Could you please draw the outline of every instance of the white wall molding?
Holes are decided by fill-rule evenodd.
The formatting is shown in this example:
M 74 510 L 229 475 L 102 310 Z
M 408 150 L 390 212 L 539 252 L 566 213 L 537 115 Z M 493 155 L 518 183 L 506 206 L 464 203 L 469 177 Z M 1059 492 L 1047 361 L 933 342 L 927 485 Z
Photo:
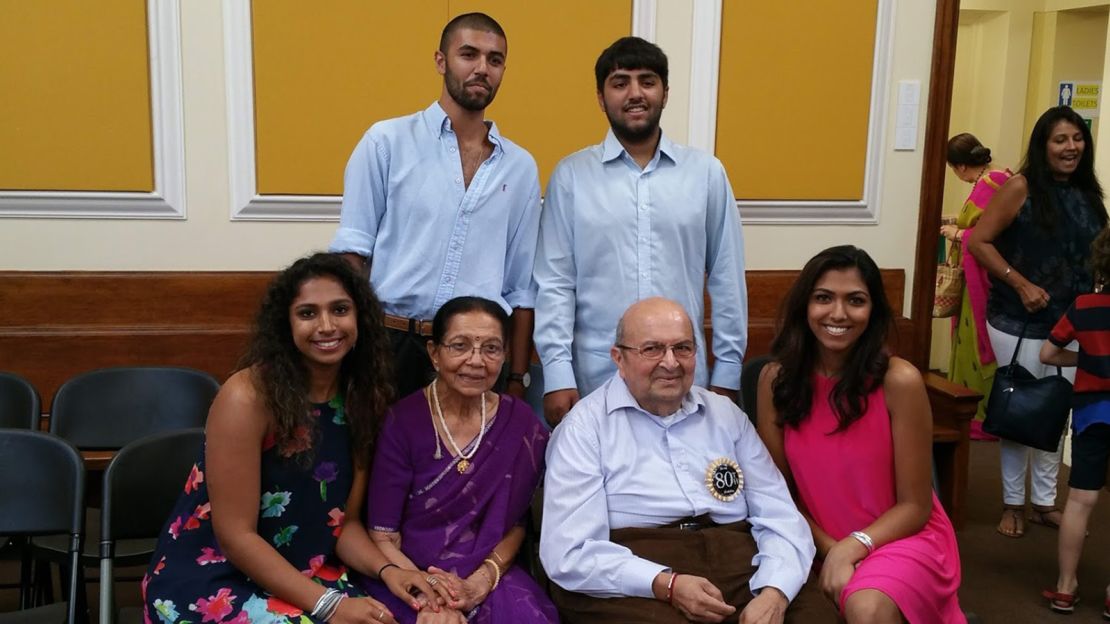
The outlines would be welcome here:
M 688 142 L 692 146 L 710 153 L 715 152 L 715 143 L 720 55 L 722 0 L 694 0 L 692 23 L 690 80 L 690 99 L 688 125 Z
M 108 219 L 182 219 L 186 218 L 185 193 L 184 138 L 181 66 L 181 41 L 179 7 L 177 3 L 164 0 L 148 0 L 146 5 L 149 58 L 150 99 L 154 188 L 153 192 L 29 191 L 0 190 L 0 217 L 85 218 Z
M 251 14 L 250 0 L 225 0 L 223 4 L 226 89 L 229 145 L 229 182 L 231 193 L 230 220 L 307 221 L 337 221 L 342 197 L 327 195 L 261 195 L 257 191 L 254 95 Z
M 632 35 L 654 43 L 657 37 L 656 29 L 658 9 L 657 8 L 657 0 L 633 0 L 632 9 Z
M 873 61 L 863 199 L 852 201 L 737 200 L 744 224 L 878 224 L 887 116 L 889 69 L 892 54 L 891 37 L 894 21 L 893 0 L 878 0 Z M 691 97 L 689 124 L 689 144 L 713 154 L 715 149 L 721 34 L 721 0 L 694 0 L 694 14 L 692 38 Z

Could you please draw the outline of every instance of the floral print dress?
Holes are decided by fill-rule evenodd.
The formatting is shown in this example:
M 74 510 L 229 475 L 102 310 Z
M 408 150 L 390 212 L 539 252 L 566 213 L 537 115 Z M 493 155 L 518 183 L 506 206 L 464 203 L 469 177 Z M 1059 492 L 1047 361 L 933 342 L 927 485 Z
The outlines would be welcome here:
M 270 435 L 264 442 L 261 458 L 261 490 L 257 530 L 289 563 L 315 582 L 355 596 L 362 593 L 348 582 L 346 569 L 337 558 L 335 550 L 353 477 L 349 434 L 341 398 L 311 406 L 316 422 L 315 433 L 301 427 L 292 443 L 280 449 Z M 228 562 L 221 552 L 213 530 L 202 453 L 184 485 L 183 492 L 167 522 L 142 584 L 145 624 L 309 624 L 313 622 L 306 612 L 268 593 Z

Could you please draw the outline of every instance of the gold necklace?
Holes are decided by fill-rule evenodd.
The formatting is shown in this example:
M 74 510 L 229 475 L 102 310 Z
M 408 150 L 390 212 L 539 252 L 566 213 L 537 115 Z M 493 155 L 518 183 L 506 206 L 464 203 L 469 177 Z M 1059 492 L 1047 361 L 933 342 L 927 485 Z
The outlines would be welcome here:
M 464 454 L 457 444 L 446 423 L 438 395 L 437 382 L 433 381 L 432 386 L 432 394 L 437 415 L 449 442 L 459 459 L 456 469 L 460 474 L 466 473 L 472 462 L 471 461 L 480 446 L 486 425 L 487 410 L 485 392 L 483 391 L 481 397 L 481 427 L 476 440 L 469 454 Z

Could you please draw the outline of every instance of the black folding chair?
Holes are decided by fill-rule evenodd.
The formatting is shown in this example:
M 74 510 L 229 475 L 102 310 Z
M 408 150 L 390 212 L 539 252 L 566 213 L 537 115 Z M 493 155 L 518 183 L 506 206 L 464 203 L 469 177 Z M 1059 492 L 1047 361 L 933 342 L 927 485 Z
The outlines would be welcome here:
M 41 412 L 41 405 L 38 393 L 29 381 L 14 373 L 0 371 L 0 428 L 29 429 L 38 429 Z M 9 589 L 18 587 L 21 591 L 20 605 L 25 608 L 30 604 L 30 558 L 25 539 L 21 538 L 11 539 L 0 536 L 0 560 L 21 560 L 19 583 L 0 583 L 0 588 Z
M 50 420 L 50 431 L 84 450 L 120 449 L 129 443 L 154 433 L 204 426 L 210 405 L 219 389 L 219 383 L 209 374 L 194 369 L 175 367 L 116 367 L 96 370 L 77 375 L 64 382 L 53 398 Z M 64 545 L 54 537 L 32 540 L 32 554 L 37 559 L 58 562 L 64 554 Z M 154 540 L 125 540 L 117 544 L 117 556 L 137 560 L 152 553 Z M 99 562 L 99 553 L 95 543 L 89 541 L 81 557 L 83 567 L 96 567 Z M 36 588 L 49 595 L 49 567 L 43 567 L 36 579 Z M 90 517 L 90 522 L 96 522 L 99 514 Z
M 81 456 L 73 445 L 55 436 L 42 432 L 0 428 L 0 535 L 25 537 L 58 534 L 65 535 L 68 572 L 67 602 L 0 614 L 0 624 L 21 624 L 33 622 L 48 622 L 56 624 L 63 619 L 69 624 L 87 621 L 83 588 L 80 581 L 80 557 L 84 519 L 85 472 Z
M 31 383 L 24 378 L 14 373 L 0 371 L 0 428 L 37 429 L 41 415 L 41 405 L 39 395 Z
M 203 447 L 204 429 L 195 428 L 155 434 L 129 444 L 117 453 L 104 473 L 100 537 L 100 624 L 114 624 L 116 617 L 114 606 L 114 563 L 118 560 L 121 565 L 136 565 L 145 561 L 117 557 L 115 551 L 116 539 L 157 539 L 181 492 L 184 484 Z M 141 612 L 125 609 L 121 621 L 142 622 Z

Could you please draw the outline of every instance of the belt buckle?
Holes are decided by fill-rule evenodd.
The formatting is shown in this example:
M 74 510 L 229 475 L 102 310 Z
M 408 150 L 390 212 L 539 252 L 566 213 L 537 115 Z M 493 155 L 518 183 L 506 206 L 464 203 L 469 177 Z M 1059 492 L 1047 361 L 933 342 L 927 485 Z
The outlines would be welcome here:
M 696 522 L 683 522 L 678 525 L 677 529 L 684 531 L 695 531 L 700 529 L 701 525 Z

